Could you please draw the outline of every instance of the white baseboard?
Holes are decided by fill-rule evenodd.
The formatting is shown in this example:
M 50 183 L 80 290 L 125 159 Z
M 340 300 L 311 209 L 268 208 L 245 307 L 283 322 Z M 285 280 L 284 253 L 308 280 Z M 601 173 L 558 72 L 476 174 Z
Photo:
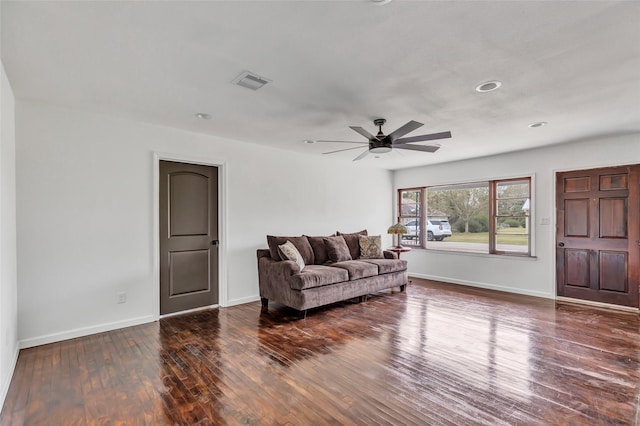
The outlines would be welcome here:
M 250 296 L 248 297 L 230 300 L 228 300 L 227 305 L 224 307 L 227 307 L 249 303 L 257 301 L 261 300 L 260 299 L 259 295 L 253 295 L 255 296 Z
M 550 293 L 516 288 L 472 281 L 462 280 L 423 274 L 409 273 L 409 277 L 413 277 L 437 281 L 474 287 L 505 292 L 550 299 L 555 299 L 555 295 Z
M 2 387 L 0 390 L 0 410 L 3 406 L 13 377 L 19 354 L 20 347 L 17 344 L 13 357 L 11 361 L 11 365 L 4 383 L 3 382 Z
M 24 349 L 37 346 L 56 342 L 90 335 L 132 326 L 140 325 L 158 320 L 155 317 L 150 315 L 126 320 L 75 329 L 57 333 L 21 340 L 19 345 L 20 349 Z

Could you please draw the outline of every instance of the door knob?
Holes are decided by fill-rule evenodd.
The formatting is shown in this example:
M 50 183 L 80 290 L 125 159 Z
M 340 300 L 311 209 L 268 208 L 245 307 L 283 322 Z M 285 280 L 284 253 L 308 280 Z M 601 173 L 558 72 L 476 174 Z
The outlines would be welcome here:
M 211 244 L 214 246 L 218 246 L 219 244 L 219 240 L 212 240 Z
M 558 244 L 560 248 L 561 247 L 564 247 L 566 245 L 562 242 Z

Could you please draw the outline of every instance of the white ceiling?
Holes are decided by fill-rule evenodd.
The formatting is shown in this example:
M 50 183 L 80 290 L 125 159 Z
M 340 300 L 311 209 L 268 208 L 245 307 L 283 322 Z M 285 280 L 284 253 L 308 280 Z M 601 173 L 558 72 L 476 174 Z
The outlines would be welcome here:
M 396 0 L 382 7 L 367 0 L 339 1 L 77 2 L 1 2 L 2 26 L 2 59 L 16 96 L 239 140 L 319 156 L 324 152 L 351 146 L 334 144 L 303 144 L 304 139 L 367 141 L 347 126 L 361 126 L 374 134 L 373 118 L 387 118 L 386 134 L 412 119 L 426 124 L 407 136 L 451 130 L 453 137 L 441 141 L 442 147 L 436 154 L 395 150 L 376 159 L 372 155 L 357 163 L 392 169 L 437 163 L 609 135 L 640 132 L 640 2 L 490 2 L 430 2 Z M 250 70 L 273 81 L 257 92 L 230 83 L 244 70 Z M 504 85 L 495 92 L 479 93 L 473 89 L 481 82 L 498 78 Z M 350 162 L 361 150 L 330 155 L 336 161 Z M 196 120 L 197 111 L 212 114 L 212 120 Z M 532 130 L 528 124 L 545 120 L 549 125 Z

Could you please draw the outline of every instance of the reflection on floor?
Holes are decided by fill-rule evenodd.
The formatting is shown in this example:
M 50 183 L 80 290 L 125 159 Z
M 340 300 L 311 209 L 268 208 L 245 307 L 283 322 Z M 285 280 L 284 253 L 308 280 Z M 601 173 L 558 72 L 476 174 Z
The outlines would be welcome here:
M 159 322 L 23 350 L 0 419 L 1 425 L 24 424 L 227 424 L 492 424 L 550 425 L 555 424 L 635 424 L 637 414 L 637 398 L 640 388 L 640 336 L 638 315 L 567 305 L 555 305 L 554 301 L 414 279 L 406 292 L 380 292 L 363 303 L 345 302 L 311 311 L 305 320 L 297 320 L 297 312 L 274 304 L 262 312 L 259 302 L 167 318 Z

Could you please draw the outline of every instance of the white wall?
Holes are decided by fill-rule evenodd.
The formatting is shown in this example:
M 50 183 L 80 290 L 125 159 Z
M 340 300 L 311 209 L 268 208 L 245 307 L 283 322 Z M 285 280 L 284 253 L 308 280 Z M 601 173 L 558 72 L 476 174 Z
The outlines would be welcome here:
M 18 100 L 16 112 L 19 309 L 19 336 L 22 346 L 26 347 L 154 319 L 154 259 L 153 152 L 172 153 L 181 156 L 218 159 L 226 163 L 227 201 L 227 237 L 221 248 L 226 254 L 228 305 L 258 299 L 256 248 L 266 247 L 266 235 L 328 234 L 338 230 L 348 232 L 367 228 L 373 233 L 384 233 L 392 217 L 394 199 L 390 172 L 228 140 L 33 102 Z M 116 304 L 116 293 L 127 292 L 127 304 Z
M 15 109 L 14 96 L 3 66 L 0 78 L 0 213 L 0 407 L 3 405 L 18 355 L 17 277 L 16 250 L 16 210 L 15 123 L 14 115 Z
M 615 165 L 640 163 L 640 134 L 596 139 L 503 155 L 397 171 L 394 176 L 394 189 L 413 187 L 533 175 L 535 182 L 535 195 L 532 219 L 536 221 L 534 240 L 536 259 L 503 256 L 464 254 L 427 250 L 415 250 L 402 256 L 409 261 L 410 275 L 462 284 L 551 298 L 555 297 L 555 171 L 561 171 L 594 168 Z M 540 225 L 540 220 L 543 216 L 551 219 L 551 225 Z

